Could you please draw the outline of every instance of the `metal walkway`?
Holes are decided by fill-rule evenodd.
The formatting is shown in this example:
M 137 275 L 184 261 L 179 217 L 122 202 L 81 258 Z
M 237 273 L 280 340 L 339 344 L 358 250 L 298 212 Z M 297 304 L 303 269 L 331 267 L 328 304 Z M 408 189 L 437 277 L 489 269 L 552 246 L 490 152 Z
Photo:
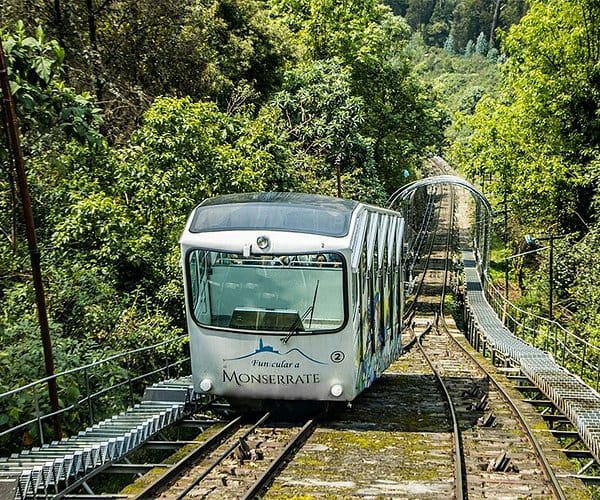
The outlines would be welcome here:
M 576 428 L 582 440 L 590 450 L 596 461 L 600 461 L 600 395 L 579 378 L 557 364 L 549 354 L 524 342 L 512 334 L 502 323 L 486 299 L 477 269 L 473 251 L 463 251 L 466 296 L 465 300 L 468 313 L 468 328 L 470 336 L 475 329 L 480 333 L 488 349 L 500 355 L 520 369 L 564 414 Z
M 74 436 L 0 459 L 0 497 L 20 499 L 53 496 L 58 494 L 66 488 L 84 480 L 87 474 L 108 467 L 142 444 L 156 433 L 183 417 L 185 409 L 193 402 L 195 397 L 190 377 L 161 382 L 146 389 L 142 402 L 120 414 L 98 423 Z

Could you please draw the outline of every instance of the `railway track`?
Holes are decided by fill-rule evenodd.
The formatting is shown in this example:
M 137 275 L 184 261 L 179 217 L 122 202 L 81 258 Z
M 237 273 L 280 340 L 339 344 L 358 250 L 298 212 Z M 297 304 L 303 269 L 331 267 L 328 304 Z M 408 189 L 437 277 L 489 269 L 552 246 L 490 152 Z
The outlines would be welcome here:
M 207 498 L 256 498 L 269 484 L 275 475 L 313 430 L 317 422 L 316 418 L 308 419 L 303 425 L 275 423 L 271 421 L 272 416 L 268 411 L 252 424 L 244 424 L 244 417 L 238 416 L 199 444 L 165 472 L 135 494 L 136 499 L 160 498 L 179 499 L 192 497 Z
M 432 226 L 421 245 L 427 256 L 417 262 L 418 286 L 408 330 L 414 339 L 405 353 L 377 381 L 348 407 L 333 414 L 293 425 L 274 422 L 271 414 L 265 414 L 252 423 L 241 417 L 218 423 L 202 434 L 198 443 L 188 442 L 172 465 L 157 467 L 153 476 L 146 476 L 118 496 L 126 498 L 286 498 L 293 496 L 440 498 L 588 498 L 582 485 L 564 478 L 573 471 L 556 467 L 556 457 L 545 457 L 549 447 L 535 436 L 543 422 L 531 407 L 526 417 L 522 416 L 525 403 L 518 401 L 500 383 L 496 386 L 493 367 L 470 349 L 450 318 L 444 315 L 445 294 L 452 244 L 456 235 L 453 226 L 455 204 L 452 194 L 438 191 L 432 200 L 430 218 Z M 440 385 L 448 396 L 448 403 L 441 398 Z
M 452 250 L 452 224 L 447 224 L 444 244 L 433 248 L 431 255 L 444 261 L 443 273 L 427 270 L 424 274 L 432 274 L 423 280 L 438 290 L 430 295 L 433 300 L 427 301 L 426 313 L 434 312 L 434 317 L 415 333 L 416 345 L 437 379 L 441 392 L 444 396 L 452 425 L 453 440 L 455 496 L 460 499 L 470 497 L 483 498 L 492 497 L 513 498 L 530 497 L 564 499 L 568 498 L 532 428 L 520 409 L 518 404 L 495 378 L 493 373 L 477 358 L 467 346 L 463 336 L 449 326 L 444 313 L 444 303 Z M 449 220 L 454 221 L 454 193 L 450 192 Z

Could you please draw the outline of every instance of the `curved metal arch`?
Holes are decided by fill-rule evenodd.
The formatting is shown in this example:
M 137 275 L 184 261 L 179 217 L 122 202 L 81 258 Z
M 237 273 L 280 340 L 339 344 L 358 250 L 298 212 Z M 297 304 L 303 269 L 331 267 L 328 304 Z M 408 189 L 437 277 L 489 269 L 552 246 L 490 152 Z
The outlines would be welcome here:
M 430 185 L 450 184 L 459 186 L 470 192 L 477 200 L 481 202 L 491 216 L 493 212 L 491 205 L 483 193 L 470 183 L 461 177 L 453 175 L 439 175 L 441 176 L 428 177 L 420 180 L 414 181 L 401 187 L 390 196 L 387 203 L 390 210 L 396 202 L 406 200 L 411 194 L 417 190 Z
M 476 228 L 474 242 L 474 248 L 476 252 L 478 262 L 484 275 L 487 271 L 489 262 L 491 229 L 491 223 L 494 213 L 490 203 L 483 193 L 470 183 L 461 177 L 454 175 L 441 175 L 426 178 L 412 182 L 403 186 L 393 193 L 388 200 L 388 208 L 391 209 L 398 202 L 402 202 L 412 198 L 416 191 L 427 186 L 448 185 L 453 185 L 463 188 L 471 193 L 476 203 L 476 211 L 475 220 Z M 479 212 L 484 207 L 484 213 Z

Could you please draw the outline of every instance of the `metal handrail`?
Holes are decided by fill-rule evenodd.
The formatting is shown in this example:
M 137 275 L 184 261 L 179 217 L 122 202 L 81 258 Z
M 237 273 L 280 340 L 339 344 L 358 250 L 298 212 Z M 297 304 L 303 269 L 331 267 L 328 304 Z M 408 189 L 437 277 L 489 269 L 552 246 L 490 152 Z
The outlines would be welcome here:
M 28 384 L 4 393 L 0 394 L 0 400 L 6 397 L 30 388 L 40 384 L 46 383 L 50 380 L 66 375 L 74 373 L 100 365 L 128 355 L 135 354 L 160 347 L 183 339 L 187 337 L 187 335 L 182 335 L 175 338 L 152 345 L 121 353 L 119 353 L 83 366 L 67 370 L 53 375 L 49 377 L 42 378 Z
M 73 411 L 78 411 L 86 404 L 86 411 L 81 412 L 77 415 L 81 417 L 87 413 L 87 419 L 92 426 L 99 414 L 94 415 L 94 400 L 120 388 L 127 386 L 129 390 L 122 390 L 119 394 L 119 400 L 132 405 L 140 394 L 135 394 L 134 385 L 154 375 L 165 372 L 166 379 L 170 376 L 170 372 L 189 362 L 190 358 L 187 353 L 188 335 L 180 336 L 154 344 L 115 354 L 100 360 L 46 377 L 0 394 L 0 406 L 8 399 L 31 391 L 32 411 L 24 415 L 25 420 L 20 422 L 13 426 L 0 431 L 0 438 L 6 439 L 19 431 L 36 426 L 39 440 L 42 445 L 45 441 L 44 423 L 47 419 Z M 77 379 L 77 388 L 78 392 L 75 402 L 67 402 L 67 405 L 57 411 L 44 413 L 40 403 L 39 387 L 49 381 L 79 374 L 83 375 Z M 112 381 L 108 386 L 92 387 L 90 371 L 113 362 L 120 362 L 119 368 L 123 370 L 123 377 Z M 164 360 L 159 358 L 158 362 L 146 367 L 137 374 L 131 366 L 132 359 L 139 358 L 140 354 L 157 351 L 166 346 L 178 346 L 177 354 L 173 357 L 172 352 L 164 351 Z M 85 388 L 80 390 L 83 383 Z
M 484 278 L 484 290 L 490 303 L 506 327 L 518 336 L 538 347 L 552 354 L 556 362 L 573 373 L 577 374 L 587 383 L 594 384 L 597 391 L 600 386 L 600 347 L 569 330 L 555 320 L 543 317 L 519 307 L 508 300 L 493 283 L 487 274 Z

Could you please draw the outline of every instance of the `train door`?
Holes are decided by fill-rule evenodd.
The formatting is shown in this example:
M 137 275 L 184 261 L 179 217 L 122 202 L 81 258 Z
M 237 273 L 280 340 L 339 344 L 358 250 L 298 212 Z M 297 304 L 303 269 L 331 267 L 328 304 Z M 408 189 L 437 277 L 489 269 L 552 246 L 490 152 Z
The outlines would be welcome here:
M 376 350 L 376 338 L 377 316 L 376 300 L 377 266 L 377 233 L 379 218 L 379 213 L 370 213 L 367 243 L 366 276 L 367 300 L 367 327 L 366 336 L 367 350 L 372 357 Z
M 396 231 L 395 254 L 395 285 L 397 289 L 396 302 L 397 312 L 396 319 L 398 327 L 398 334 L 401 335 L 402 321 L 404 313 L 404 285 L 406 277 L 405 278 L 404 259 L 404 246 L 405 236 L 404 232 L 406 227 L 404 219 L 400 219 L 397 225 Z
M 381 215 L 377 235 L 377 242 L 376 246 L 377 252 L 377 256 L 375 260 L 377 265 L 377 302 L 378 322 L 376 331 L 377 333 L 378 346 L 380 353 L 384 349 L 386 342 L 387 319 L 388 309 L 387 293 L 389 291 L 386 285 L 386 273 L 387 255 L 386 251 L 387 241 L 387 232 L 390 220 L 390 216 L 386 215 Z
M 397 332 L 395 317 L 396 317 L 396 298 L 397 290 L 396 281 L 394 278 L 396 269 L 395 268 L 395 237 L 398 218 L 393 216 L 389 228 L 386 249 L 387 247 L 387 256 L 386 260 L 387 264 L 387 271 L 386 276 L 389 293 L 388 294 L 388 317 L 389 335 L 391 341 Z

